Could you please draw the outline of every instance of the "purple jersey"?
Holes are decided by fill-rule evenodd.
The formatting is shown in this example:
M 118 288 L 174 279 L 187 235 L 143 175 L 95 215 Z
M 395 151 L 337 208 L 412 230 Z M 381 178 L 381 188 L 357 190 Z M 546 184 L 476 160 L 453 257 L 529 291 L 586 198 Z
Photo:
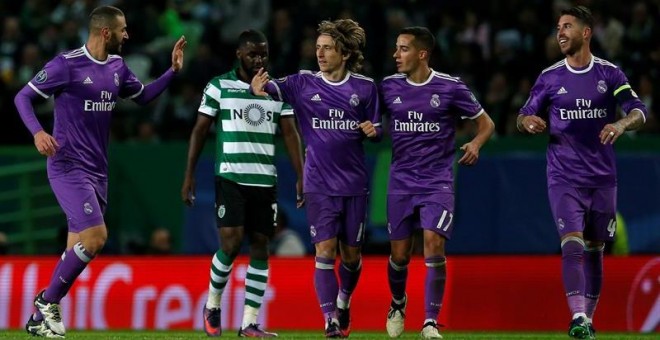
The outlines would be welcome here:
M 549 130 L 550 138 L 547 154 L 547 166 L 548 186 L 567 185 L 574 187 L 612 187 L 616 185 L 616 169 L 613 145 L 601 145 L 599 134 L 605 125 L 616 121 L 616 104 L 620 104 L 624 112 L 628 113 L 634 109 L 638 109 L 646 116 L 646 110 L 644 105 L 632 90 L 624 73 L 616 66 L 605 60 L 592 56 L 592 60 L 586 68 L 579 70 L 572 68 L 563 60 L 544 70 L 538 78 L 525 105 L 519 112 L 524 115 L 534 115 L 549 107 Z
M 48 158 L 48 176 L 53 177 L 74 169 L 79 169 L 90 175 L 103 178 L 107 177 L 107 148 L 109 137 L 111 115 L 118 97 L 127 98 L 134 98 L 141 94 L 144 86 L 128 68 L 121 57 L 116 55 L 109 55 L 105 61 L 96 60 L 89 53 L 85 46 L 60 54 L 50 61 L 27 85 L 44 98 L 55 95 L 55 118 L 53 136 L 61 147 L 54 156 Z
M 265 90 L 276 99 L 289 103 L 294 109 L 306 146 L 306 157 L 304 171 L 304 193 L 320 193 L 332 196 L 343 196 L 362 195 L 368 193 L 368 177 L 362 143 L 365 137 L 358 125 L 363 122 L 369 120 L 380 130 L 380 118 L 378 94 L 377 88 L 373 80 L 358 74 L 348 72 L 345 78 L 338 82 L 331 82 L 325 79 L 320 72 L 301 71 L 297 74 L 271 81 L 266 85 Z
M 405 74 L 396 74 L 385 78 L 380 85 L 382 104 L 390 115 L 390 131 L 392 138 L 392 160 L 388 190 L 388 194 L 410 194 L 444 192 L 453 192 L 453 163 L 455 151 L 455 125 L 457 117 L 474 119 L 484 112 L 479 102 L 463 82 L 446 74 L 433 71 L 424 83 L 417 84 L 408 80 Z

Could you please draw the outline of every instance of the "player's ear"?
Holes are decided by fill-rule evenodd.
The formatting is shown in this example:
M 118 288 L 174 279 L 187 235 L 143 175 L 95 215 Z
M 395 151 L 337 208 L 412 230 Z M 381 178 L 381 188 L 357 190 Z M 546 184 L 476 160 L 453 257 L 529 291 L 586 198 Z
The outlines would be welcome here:
M 419 58 L 423 60 L 427 58 L 428 56 L 428 51 L 424 50 L 420 50 L 419 54 Z
M 235 54 L 238 60 L 239 59 L 241 58 L 241 53 L 240 48 L 238 49 L 236 49 L 236 53 Z

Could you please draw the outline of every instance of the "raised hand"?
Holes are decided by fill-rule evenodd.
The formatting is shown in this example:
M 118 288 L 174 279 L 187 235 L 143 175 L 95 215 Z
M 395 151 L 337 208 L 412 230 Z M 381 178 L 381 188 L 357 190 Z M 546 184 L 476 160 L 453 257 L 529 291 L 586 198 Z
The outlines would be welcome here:
M 184 57 L 184 49 L 187 43 L 185 36 L 181 36 L 177 41 L 174 46 L 172 53 L 172 69 L 174 72 L 178 72 L 182 69 L 183 65 Z
M 59 147 L 59 145 L 55 139 L 49 134 L 42 130 L 34 134 L 34 143 L 39 153 L 49 157 L 54 155 Z
M 265 96 L 269 95 L 264 91 L 265 84 L 269 81 L 269 77 L 268 73 L 262 67 L 253 78 L 251 82 L 251 90 L 254 95 L 259 96 Z

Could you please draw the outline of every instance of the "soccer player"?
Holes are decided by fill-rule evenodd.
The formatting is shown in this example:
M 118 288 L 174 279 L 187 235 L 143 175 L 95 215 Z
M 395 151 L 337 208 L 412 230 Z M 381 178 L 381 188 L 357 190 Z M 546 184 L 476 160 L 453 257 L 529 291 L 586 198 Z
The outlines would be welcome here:
M 197 162 L 211 124 L 215 120 L 217 125 L 215 179 L 217 218 L 221 247 L 212 258 L 208 298 L 203 312 L 205 333 L 209 336 L 220 336 L 222 332 L 221 321 L 221 297 L 231 272 L 233 262 L 240 250 L 244 234 L 248 236 L 250 244 L 250 261 L 245 280 L 246 291 L 243 320 L 238 335 L 244 337 L 274 337 L 278 334 L 265 331 L 256 323 L 268 279 L 268 251 L 269 239 L 273 236 L 277 217 L 275 151 L 274 138 L 279 125 L 293 166 L 298 176 L 297 189 L 298 197 L 302 196 L 302 160 L 300 140 L 290 106 L 280 101 L 253 95 L 249 92 L 250 81 L 257 72 L 268 65 L 269 53 L 268 43 L 264 34 L 255 30 L 246 30 L 240 34 L 236 55 L 239 66 L 224 74 L 213 78 L 205 88 L 196 123 L 191 134 L 186 171 L 181 193 L 183 201 L 190 206 L 194 201 L 194 175 Z M 299 199 L 298 206 L 304 203 Z
M 304 172 L 304 190 L 308 221 L 316 256 L 314 282 L 317 295 L 326 325 L 325 331 L 326 337 L 348 336 L 350 331 L 350 298 L 359 280 L 361 269 L 361 246 L 364 240 L 368 186 L 368 176 L 364 159 L 363 140 L 368 139 L 377 140 L 382 136 L 377 88 L 373 80 L 357 73 L 360 69 L 363 58 L 361 50 L 365 44 L 365 32 L 355 21 L 348 19 L 321 22 L 317 30 L 316 55 L 320 72 L 303 71 L 277 80 L 269 81 L 267 72 L 260 71 L 253 79 L 251 86 L 255 94 L 272 96 L 289 103 L 293 106 L 307 148 Z M 341 264 L 339 268 L 339 286 L 335 270 L 335 260 L 338 249 L 341 256 Z
M 85 45 L 80 48 L 60 54 L 50 61 L 15 97 L 15 105 L 24 123 L 34 137 L 34 143 L 38 151 L 47 157 L 47 172 L 51 187 L 67 218 L 69 231 L 66 248 L 54 271 L 49 286 L 36 296 L 34 303 L 38 311 L 30 317 L 26 325 L 27 332 L 36 336 L 61 337 L 65 336 L 65 328 L 61 318 L 60 301 L 67 293 L 78 276 L 102 249 L 107 238 L 107 230 L 103 217 L 107 202 L 107 151 L 111 116 L 118 97 L 130 99 L 139 104 L 146 104 L 155 98 L 164 90 L 182 66 L 186 39 L 182 37 L 175 43 L 172 53 L 172 65 L 160 78 L 145 86 L 136 77 L 118 54 L 128 38 L 125 16 L 119 8 L 103 6 L 93 10 L 89 17 L 89 37 Z M 36 119 L 32 103 L 39 96 L 46 98 L 55 95 L 55 118 L 53 134 L 48 134 Z
M 435 71 L 428 64 L 436 42 L 432 34 L 426 27 L 406 27 L 399 32 L 394 55 L 398 73 L 385 78 L 380 85 L 381 104 L 390 116 L 390 131 L 392 138 L 392 159 L 387 200 L 388 230 L 391 243 L 391 254 L 388 267 L 388 278 L 392 299 L 386 322 L 387 333 L 392 337 L 399 337 L 404 329 L 405 310 L 407 302 L 406 292 L 407 270 L 413 248 L 412 233 L 417 228 L 423 228 L 424 256 L 427 269 L 425 283 L 425 318 L 421 332 L 422 338 L 442 338 L 438 330 L 437 320 L 442 304 L 446 275 L 445 244 L 452 234 L 454 217 L 453 166 L 455 151 L 455 123 L 458 118 L 475 120 L 477 130 L 476 136 L 460 148 L 464 153 L 458 163 L 470 166 L 477 163 L 480 148 L 494 132 L 494 123 L 465 84 L 457 78 Z
M 521 109 L 517 121 L 517 129 L 534 135 L 545 130 L 547 126 L 546 121 L 535 115 L 548 109 L 550 125 L 549 132 L 550 136 L 547 154 L 548 193 L 552 212 L 561 240 L 563 282 L 569 308 L 572 314 L 568 335 L 575 338 L 595 338 L 592 321 L 602 286 L 604 241 L 613 241 L 616 230 L 616 169 L 613 143 L 627 130 L 635 130 L 643 125 L 647 111 L 629 84 L 625 75 L 618 67 L 603 59 L 593 56 L 589 46 L 593 35 L 593 19 L 590 11 L 586 7 L 578 6 L 562 11 L 558 21 L 556 37 L 561 51 L 566 58 L 543 70 L 532 89 L 526 103 Z M 617 121 L 617 102 L 627 115 Z

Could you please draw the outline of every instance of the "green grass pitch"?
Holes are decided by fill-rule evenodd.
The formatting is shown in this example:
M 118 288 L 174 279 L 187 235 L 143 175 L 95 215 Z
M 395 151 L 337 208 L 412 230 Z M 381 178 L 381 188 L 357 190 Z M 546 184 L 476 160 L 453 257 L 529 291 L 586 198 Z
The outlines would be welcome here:
M 87 339 L 93 340 L 154 339 L 170 339 L 174 340 L 199 339 L 209 339 L 203 332 L 157 331 L 73 331 L 67 332 L 66 339 L 70 340 Z M 520 339 L 539 340 L 570 339 L 566 334 L 557 332 L 535 333 L 473 332 L 448 332 L 441 332 L 445 340 L 469 340 L 473 339 L 482 340 L 499 340 Z M 597 340 L 631 340 L 658 339 L 659 334 L 615 333 L 597 333 Z M 323 332 L 288 332 L 279 332 L 279 339 L 324 339 Z M 388 339 L 386 332 L 355 332 L 351 334 L 350 339 Z M 0 330 L 0 339 L 35 339 L 23 331 L 8 331 Z M 400 339 L 420 339 L 419 332 L 406 332 Z M 236 338 L 236 331 L 224 331 L 222 338 Z

